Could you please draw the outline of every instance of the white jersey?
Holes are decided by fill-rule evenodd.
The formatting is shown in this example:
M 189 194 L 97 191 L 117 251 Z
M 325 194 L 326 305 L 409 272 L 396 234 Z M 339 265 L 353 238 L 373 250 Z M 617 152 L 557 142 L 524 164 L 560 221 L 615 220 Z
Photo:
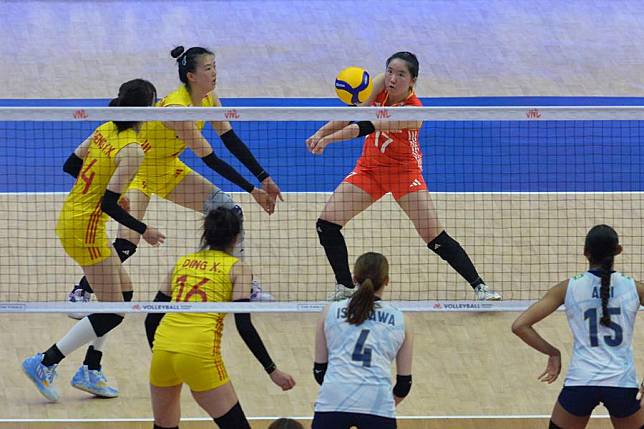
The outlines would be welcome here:
M 374 415 L 395 418 L 395 407 L 392 390 L 391 377 L 391 366 L 405 338 L 404 318 L 401 311 L 382 301 L 377 301 L 375 311 L 361 325 L 353 325 L 346 322 L 348 299 L 331 304 L 324 324 L 324 328 L 328 352 L 328 368 L 315 405 L 315 412 L 348 412 Z
M 602 310 L 600 294 L 601 278 L 591 272 L 586 272 L 571 279 L 568 283 L 565 300 L 565 305 L 568 322 L 574 337 L 574 348 L 564 386 L 600 386 L 633 388 L 638 386 L 632 351 L 632 337 L 635 318 L 640 306 L 640 302 L 635 282 L 630 278 L 615 271 L 611 276 L 608 309 L 611 316 L 611 321 L 608 327 L 601 324 Z

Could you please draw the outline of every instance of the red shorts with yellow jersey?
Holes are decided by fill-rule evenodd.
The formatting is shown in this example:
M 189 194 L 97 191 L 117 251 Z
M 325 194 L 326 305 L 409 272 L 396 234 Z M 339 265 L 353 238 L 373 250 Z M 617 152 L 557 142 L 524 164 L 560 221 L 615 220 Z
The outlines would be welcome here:
M 211 356 L 197 356 L 190 354 L 155 349 L 152 354 L 152 359 L 150 371 L 150 384 L 157 387 L 169 387 L 179 385 L 183 383 L 187 384 L 192 391 L 199 392 L 211 390 L 221 386 L 229 382 L 229 378 L 222 359 Z
M 108 240 L 106 232 L 106 224 L 109 218 L 98 206 L 93 212 L 84 214 L 73 213 L 64 209 L 59 217 L 56 227 L 56 233 L 60 240 L 67 254 L 72 258 L 81 266 L 91 266 L 102 262 L 111 256 L 112 252 L 112 248 Z
M 344 178 L 344 182 L 350 183 L 358 187 L 370 195 L 375 202 L 388 193 L 392 193 L 393 197 L 397 201 L 409 193 L 427 190 L 427 186 L 420 169 L 412 167 L 408 168 L 381 166 L 368 166 L 358 163 L 352 172 Z

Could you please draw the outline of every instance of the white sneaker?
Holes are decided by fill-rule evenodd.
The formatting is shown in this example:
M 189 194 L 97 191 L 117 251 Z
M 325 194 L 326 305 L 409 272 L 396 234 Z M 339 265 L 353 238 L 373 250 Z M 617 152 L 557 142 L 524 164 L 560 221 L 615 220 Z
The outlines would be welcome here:
M 349 288 L 341 284 L 336 284 L 335 291 L 328 296 L 328 301 L 338 301 L 350 298 L 355 292 L 357 288 Z
M 250 301 L 253 302 L 263 302 L 274 301 L 273 297 L 270 293 L 263 291 L 263 290 L 260 284 L 257 280 L 252 280 L 251 284 L 251 288 Z
M 489 287 L 483 283 L 474 288 L 474 292 L 477 300 L 486 301 L 499 301 L 503 299 L 500 294 L 494 291 L 489 289 Z
M 75 305 L 80 305 L 85 304 L 91 302 L 92 298 L 92 293 L 87 292 L 82 289 L 75 287 L 73 291 L 69 293 L 68 298 L 68 303 Z M 68 317 L 78 320 L 82 319 L 90 314 L 88 313 L 74 312 L 76 313 L 67 313 Z

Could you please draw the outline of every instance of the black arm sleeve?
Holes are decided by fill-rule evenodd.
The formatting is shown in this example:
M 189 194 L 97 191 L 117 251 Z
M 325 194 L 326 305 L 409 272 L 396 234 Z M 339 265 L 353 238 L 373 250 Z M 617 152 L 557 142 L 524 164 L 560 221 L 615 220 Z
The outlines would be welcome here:
M 126 211 L 118 205 L 118 200 L 122 194 L 106 190 L 101 205 L 101 210 L 119 223 L 141 234 L 143 234 L 147 228 L 145 224 L 132 216 Z
M 232 129 L 219 136 L 227 149 L 252 173 L 260 183 L 270 175 L 263 169 L 249 149 Z
M 157 329 L 159 325 L 165 314 L 166 313 L 148 313 L 145 319 L 145 327 L 147 339 L 150 347 L 152 350 L 155 334 Z M 160 291 L 158 291 L 154 299 L 154 302 L 171 302 L 171 297 L 167 295 Z
M 255 187 L 251 184 L 232 167 L 228 164 L 219 158 L 212 151 L 212 153 L 202 158 L 202 161 L 210 168 L 226 179 L 242 188 L 250 194 Z
M 83 159 L 79 157 L 74 153 L 72 153 L 65 162 L 63 166 L 63 171 L 71 175 L 72 177 L 77 178 L 82 168 L 83 163 Z
M 268 374 L 272 373 L 276 368 L 276 367 L 251 321 L 250 313 L 235 313 L 235 319 L 236 327 L 239 334 L 249 349 L 264 368 Z M 248 298 L 241 300 L 237 300 L 234 302 L 249 302 Z
M 316 382 L 320 385 L 322 385 L 328 366 L 328 362 L 321 363 L 315 362 L 314 363 L 313 372 Z

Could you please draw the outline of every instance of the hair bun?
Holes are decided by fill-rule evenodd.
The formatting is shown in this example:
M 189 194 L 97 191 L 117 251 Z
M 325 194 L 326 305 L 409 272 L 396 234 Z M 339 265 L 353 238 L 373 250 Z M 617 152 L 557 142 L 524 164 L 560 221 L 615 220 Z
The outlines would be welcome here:
M 177 59 L 184 53 L 185 49 L 183 46 L 177 46 L 170 53 L 173 58 Z

